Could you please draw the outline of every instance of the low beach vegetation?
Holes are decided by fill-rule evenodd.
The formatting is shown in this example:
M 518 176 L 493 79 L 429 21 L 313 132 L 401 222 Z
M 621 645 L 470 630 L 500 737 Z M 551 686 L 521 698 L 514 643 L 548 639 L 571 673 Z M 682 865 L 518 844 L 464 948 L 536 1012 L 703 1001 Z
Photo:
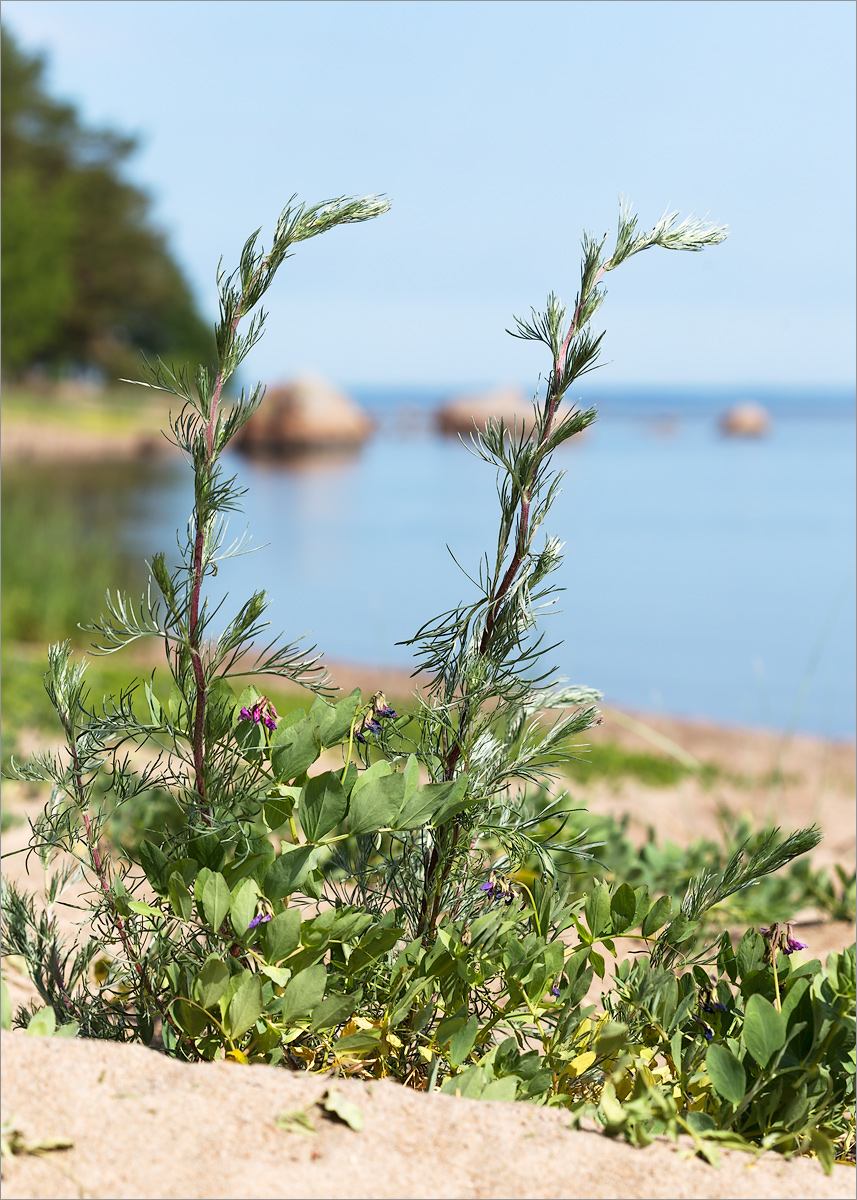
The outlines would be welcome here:
M 553 452 L 597 419 L 571 400 L 574 385 L 597 366 L 603 337 L 592 330 L 607 274 L 648 248 L 702 252 L 727 236 L 722 228 L 671 213 L 644 232 L 628 206 L 621 209 L 614 244 L 585 234 L 577 295 L 568 311 L 556 295 L 512 325 L 512 336 L 543 344 L 548 361 L 525 426 L 492 421 L 470 441 L 499 500 L 497 541 L 479 562 L 462 565 L 467 597 L 415 631 L 413 672 L 428 682 L 410 700 L 376 691 L 340 693 L 313 649 L 267 636 L 263 591 L 230 608 L 209 602 L 205 587 L 223 559 L 249 551 L 227 531 L 242 494 L 223 469 L 222 452 L 264 399 L 261 385 L 225 403 L 228 382 L 263 332 L 262 299 L 282 263 L 303 240 L 383 214 L 387 201 L 371 197 L 286 207 L 267 253 L 252 235 L 233 274 L 221 274 L 216 361 L 192 373 L 155 360 L 143 384 L 172 398 L 170 434 L 193 474 L 194 506 L 176 558 L 154 554 L 144 595 L 110 590 L 103 613 L 86 628 L 96 653 L 108 656 L 145 642 L 162 647 L 162 664 L 131 681 L 120 671 L 92 669 L 64 639 L 50 645 L 43 686 L 65 744 L 7 765 L 14 778 L 52 789 L 32 827 L 29 853 L 46 871 L 45 901 L 16 885 L 4 885 L 3 952 L 24 960 L 44 1004 L 4 1015 L 4 1022 L 44 1033 L 144 1043 L 184 1061 L 229 1060 L 398 1082 L 418 1090 L 557 1106 L 643 1146 L 658 1134 L 683 1135 L 712 1163 L 723 1146 L 817 1155 L 827 1170 L 853 1148 L 855 958 L 853 950 L 807 963 L 791 915 L 810 890 L 851 912 L 854 881 L 799 872 L 799 859 L 819 843 L 821 831 L 731 828 L 727 847 L 702 842 L 682 852 L 651 837 L 641 850 L 618 822 L 588 817 L 568 789 L 586 786 L 585 769 L 608 780 L 628 773 L 656 786 L 672 786 L 692 768 L 608 746 L 587 753 L 582 738 L 600 721 L 597 690 L 558 679 L 541 623 L 558 597 L 552 580 L 563 546 L 546 524 L 563 474 L 552 467 Z M 87 914 L 76 941 L 62 938 L 55 911 L 71 888 Z

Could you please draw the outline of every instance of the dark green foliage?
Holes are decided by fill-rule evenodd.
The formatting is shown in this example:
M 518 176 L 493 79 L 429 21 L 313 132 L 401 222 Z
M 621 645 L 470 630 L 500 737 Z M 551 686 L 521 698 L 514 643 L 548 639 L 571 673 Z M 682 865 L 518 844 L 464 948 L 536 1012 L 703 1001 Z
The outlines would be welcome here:
M 135 140 L 111 132 L 85 129 L 73 107 L 54 100 L 45 92 L 43 59 L 28 57 L 5 28 L 2 41 L 2 272 L 3 370 L 17 374 L 36 364 L 55 372 L 62 368 L 99 367 L 110 379 L 136 368 L 141 348 L 149 355 L 161 354 L 180 363 L 210 356 L 214 347 L 211 335 L 198 313 L 187 283 L 168 250 L 164 238 L 151 225 L 149 197 L 122 179 L 123 164 L 135 148 Z
M 776 1149 L 786 1154 L 814 1152 L 828 1172 L 854 1148 L 853 1110 L 855 1090 L 855 948 L 828 957 L 826 969 L 818 959 L 797 965 L 785 954 L 776 955 L 776 963 L 766 960 L 759 935 L 749 930 L 736 949 L 724 934 L 717 960 L 718 975 L 709 976 L 699 967 L 683 975 L 652 966 L 646 957 L 621 964 L 615 989 L 605 996 L 609 1012 L 626 1030 L 621 1053 L 605 1064 L 598 1101 L 582 1098 L 571 1103 L 576 1115 L 594 1115 L 608 1132 L 645 1146 L 656 1134 L 690 1133 L 703 1156 L 716 1163 L 719 1147 Z

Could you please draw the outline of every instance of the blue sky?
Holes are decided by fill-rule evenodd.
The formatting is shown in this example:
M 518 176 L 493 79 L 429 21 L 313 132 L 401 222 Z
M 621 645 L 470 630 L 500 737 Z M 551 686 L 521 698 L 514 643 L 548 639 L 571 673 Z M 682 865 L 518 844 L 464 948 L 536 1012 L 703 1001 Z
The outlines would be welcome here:
M 310 367 L 345 385 L 466 385 L 533 380 L 544 364 L 536 348 L 513 340 L 503 330 L 552 290 L 573 301 L 580 231 L 614 229 L 619 194 L 630 195 L 645 225 L 671 207 L 729 224 L 731 239 L 699 256 L 649 250 L 609 277 L 605 384 L 850 384 L 854 377 L 854 58 L 855 6 L 846 0 L 518 1 L 270 0 L 4 0 L 3 22 L 29 51 L 46 51 L 52 93 L 77 102 L 86 120 L 142 136 L 128 175 L 155 197 L 155 212 L 208 314 L 215 313 L 214 270 L 221 253 L 230 267 L 246 235 L 261 224 L 266 234 L 292 192 L 311 202 L 342 194 L 388 193 L 395 205 L 386 217 L 300 246 L 270 293 L 268 333 L 249 361 L 247 372 L 271 382 Z

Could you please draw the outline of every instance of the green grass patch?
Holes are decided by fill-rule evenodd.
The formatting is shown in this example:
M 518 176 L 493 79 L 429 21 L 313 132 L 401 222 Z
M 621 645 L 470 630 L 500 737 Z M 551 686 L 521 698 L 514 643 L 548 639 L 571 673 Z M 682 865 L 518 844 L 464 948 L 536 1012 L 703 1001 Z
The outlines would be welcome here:
M 586 784 L 601 780 L 619 782 L 625 779 L 634 779 L 650 787 L 674 787 L 688 776 L 693 776 L 706 783 L 711 783 L 722 774 L 721 769 L 714 764 L 704 764 L 701 770 L 695 770 L 674 759 L 645 752 L 631 751 L 614 742 L 604 742 L 590 745 L 580 750 L 580 757 L 570 761 L 565 768 L 567 775 L 576 782 Z
M 142 431 L 159 431 L 168 421 L 168 408 L 155 393 L 148 393 L 143 388 L 129 387 L 73 396 L 54 391 L 39 392 L 11 387 L 4 390 L 3 407 L 3 423 L 6 427 L 17 424 L 38 424 L 40 428 L 51 427 L 91 433 L 120 435 Z

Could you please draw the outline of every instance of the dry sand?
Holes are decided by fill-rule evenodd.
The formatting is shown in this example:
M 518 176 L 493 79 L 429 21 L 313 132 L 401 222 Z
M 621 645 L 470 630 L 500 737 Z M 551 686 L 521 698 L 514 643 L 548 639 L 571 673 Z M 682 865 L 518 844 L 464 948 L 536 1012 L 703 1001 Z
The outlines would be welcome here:
M 14 1113 L 14 1125 L 30 1140 L 66 1137 L 74 1147 L 40 1157 L 18 1156 L 10 1165 L 3 1189 L 4 1200 L 28 1197 L 355 1197 L 685 1197 L 689 1198 L 750 1197 L 845 1197 L 853 1194 L 854 1170 L 840 1165 L 826 1178 L 818 1162 L 725 1152 L 720 1170 L 685 1156 L 687 1149 L 659 1141 L 642 1151 L 587 1131 L 570 1131 L 566 1114 L 522 1104 L 481 1102 L 410 1092 L 391 1082 L 334 1081 L 266 1066 L 242 1067 L 230 1064 L 181 1065 L 141 1047 L 89 1041 L 62 1042 L 3 1033 L 4 1110 Z M 317 1103 L 332 1085 L 360 1107 L 366 1122 L 361 1132 L 325 1118 Z M 306 1107 L 317 1132 L 312 1138 L 278 1129 L 275 1116 Z
M 390 1082 L 372 1084 L 296 1074 L 279 1068 L 225 1064 L 185 1065 L 139 1046 L 35 1038 L 18 1032 L 2 1034 L 3 1115 L 29 1141 L 68 1137 L 74 1147 L 41 1156 L 16 1156 L 4 1170 L 3 1197 L 469 1197 L 842 1197 L 854 1195 L 854 1169 L 839 1165 L 829 1179 L 815 1161 L 725 1152 L 719 1171 L 665 1141 L 641 1151 L 590 1131 L 570 1131 L 564 1113 L 521 1104 L 487 1103 L 410 1092 Z M 717 837 L 722 811 L 792 828 L 817 821 L 826 834 L 814 860 L 855 867 L 855 747 L 808 737 L 783 740 L 771 734 L 661 718 L 639 718 L 607 710 L 604 724 L 591 735 L 650 752 L 671 738 L 685 754 L 721 765 L 731 776 L 707 788 L 690 776 L 671 788 L 647 788 L 634 781 L 571 789 L 592 812 L 629 813 L 631 834 L 643 842 L 649 825 L 682 845 L 702 834 Z M 827 922 L 810 909 L 801 918 L 814 957 L 853 942 L 853 925 Z M 366 1125 L 360 1133 L 325 1117 L 317 1103 L 329 1086 L 336 1086 L 363 1109 Z M 390 695 L 407 693 L 411 686 L 405 674 L 340 667 L 334 672 L 342 686 L 384 687 Z M 278 1129 L 274 1119 L 279 1113 L 307 1107 L 317 1135 L 305 1137 Z M 34 816 L 39 800 L 18 784 L 9 790 L 4 803 Z M 16 1004 L 33 995 L 29 980 L 12 970 L 8 978 Z M 4 837 L 4 855 L 26 844 L 26 828 L 18 825 Z M 26 873 L 23 854 L 4 859 L 4 874 L 19 879 Z

